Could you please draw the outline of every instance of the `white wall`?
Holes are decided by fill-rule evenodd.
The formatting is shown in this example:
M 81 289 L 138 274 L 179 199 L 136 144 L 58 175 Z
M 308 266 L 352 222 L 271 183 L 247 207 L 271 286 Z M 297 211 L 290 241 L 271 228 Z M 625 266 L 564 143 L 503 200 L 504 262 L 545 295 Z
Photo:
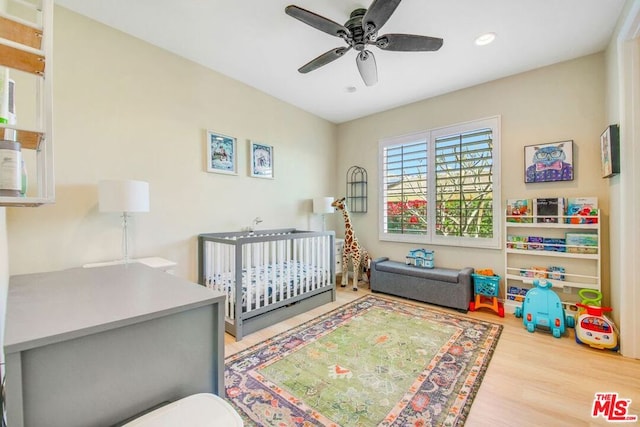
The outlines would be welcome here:
M 620 327 L 621 351 L 623 355 L 640 359 L 640 312 L 637 308 L 637 302 L 640 295 L 637 285 L 640 280 L 639 251 L 637 242 L 640 238 L 640 198 L 637 193 L 640 188 L 640 174 L 635 170 L 640 158 L 640 0 L 628 0 L 622 14 L 607 51 L 607 113 L 608 123 L 620 125 L 621 173 L 609 180 L 611 199 L 611 275 L 612 305 L 615 309 L 612 316 Z
M 47 271 L 79 266 L 85 263 L 121 258 L 121 220 L 118 215 L 97 212 L 97 182 L 102 179 L 138 179 L 150 182 L 151 213 L 134 215 L 131 225 L 131 256 L 160 256 L 179 262 L 177 274 L 192 280 L 197 279 L 196 236 L 202 232 L 236 231 L 250 224 L 257 215 L 263 219 L 262 228 L 294 227 L 320 229 L 320 218 L 311 216 L 311 198 L 334 193 L 336 126 L 238 82 L 60 7 L 56 7 L 54 20 L 54 133 L 56 204 L 32 209 L 8 208 L 7 216 L 11 274 Z M 207 128 L 238 138 L 238 176 L 207 173 L 205 167 L 205 134 Z M 248 148 L 249 140 L 257 140 L 274 146 L 275 180 L 248 177 Z
M 8 259 L 7 231 L 6 228 L 6 208 L 0 207 L 0 362 L 4 362 L 4 351 L 2 350 L 4 342 L 4 336 L 7 295 L 9 278 Z
M 381 138 L 409 133 L 501 114 L 502 136 L 501 146 L 502 168 L 502 207 L 505 199 L 513 198 L 598 196 L 603 222 L 604 253 L 608 253 L 608 236 L 609 200 L 608 183 L 600 177 L 599 137 L 605 127 L 605 56 L 600 53 L 480 85 L 416 103 L 340 125 L 338 129 L 338 169 L 345 172 L 350 165 L 356 164 L 367 169 L 369 176 L 369 213 L 353 215 L 354 228 L 360 241 L 374 257 L 385 256 L 402 261 L 408 250 L 417 245 L 378 241 L 378 196 L 377 192 L 378 174 L 377 168 L 378 142 Z M 573 139 L 575 176 L 574 181 L 547 183 L 524 184 L 524 146 Z M 504 270 L 504 252 L 499 250 L 464 248 L 431 245 L 436 252 L 436 264 L 453 267 L 492 268 L 502 276 Z M 603 265 L 603 288 L 608 295 L 608 265 Z M 339 188 L 344 188 L 344 175 L 340 174 Z

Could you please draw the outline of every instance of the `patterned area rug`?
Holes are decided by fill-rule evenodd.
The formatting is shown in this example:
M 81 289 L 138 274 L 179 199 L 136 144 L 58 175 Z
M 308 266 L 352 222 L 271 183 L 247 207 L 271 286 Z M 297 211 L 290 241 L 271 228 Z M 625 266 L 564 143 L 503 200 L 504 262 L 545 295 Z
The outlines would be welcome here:
M 366 296 L 226 359 L 225 380 L 227 397 L 238 410 L 248 426 L 459 426 L 463 425 L 503 327 L 464 316 L 370 295 Z

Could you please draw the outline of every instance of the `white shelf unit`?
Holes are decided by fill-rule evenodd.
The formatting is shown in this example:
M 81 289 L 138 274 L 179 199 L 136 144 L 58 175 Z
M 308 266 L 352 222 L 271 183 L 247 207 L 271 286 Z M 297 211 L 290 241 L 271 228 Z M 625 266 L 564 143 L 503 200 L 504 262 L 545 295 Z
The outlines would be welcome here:
M 578 291 L 585 288 L 601 291 L 601 256 L 602 252 L 601 219 L 599 215 L 586 218 L 595 223 L 566 223 L 575 217 L 561 216 L 558 223 L 547 223 L 537 222 L 538 217 L 530 216 L 531 222 L 507 222 L 511 218 L 523 218 L 507 216 L 505 224 L 505 268 L 503 298 L 506 312 L 513 312 L 516 306 L 520 306 L 525 291 L 531 288 L 536 277 L 530 277 L 537 273 L 542 274 L 541 270 L 554 266 L 565 268 L 565 272 L 555 272 L 555 276 L 545 278 L 553 284 L 552 289 L 558 293 L 565 307 L 571 309 L 579 300 Z M 534 237 L 564 239 L 568 233 L 594 234 L 597 238 L 597 246 L 575 245 L 533 242 L 534 245 L 552 245 L 565 251 L 560 251 L 528 248 L 529 242 L 509 242 L 509 236 Z M 522 292 L 511 292 L 511 287 L 520 288 Z M 512 247 L 527 245 L 525 248 Z M 557 279 L 561 274 L 564 280 Z
M 53 16 L 53 0 L 7 0 L 0 9 L 0 67 L 5 67 L 9 69 L 10 78 L 17 80 L 15 92 L 17 124 L 0 123 L 0 139 L 9 140 L 14 139 L 21 144 L 22 156 L 26 163 L 29 179 L 26 195 L 22 197 L 14 197 L 0 196 L 0 206 L 38 206 L 55 202 L 55 191 L 53 165 L 52 98 L 53 89 L 52 50 Z M 33 106 L 26 105 L 33 100 Z

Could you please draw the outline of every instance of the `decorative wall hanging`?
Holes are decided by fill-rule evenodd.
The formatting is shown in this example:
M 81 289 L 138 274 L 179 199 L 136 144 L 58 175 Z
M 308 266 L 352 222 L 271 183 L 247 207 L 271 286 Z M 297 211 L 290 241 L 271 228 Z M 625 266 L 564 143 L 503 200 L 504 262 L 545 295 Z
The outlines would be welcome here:
M 602 134 L 600 138 L 601 163 L 602 177 L 605 178 L 610 177 L 616 174 L 620 173 L 620 158 L 619 135 L 619 125 L 610 125 Z
M 207 131 L 207 171 L 211 172 L 237 175 L 237 143 L 236 138 L 224 135 L 211 131 Z
M 367 172 L 364 168 L 357 166 L 351 166 L 348 170 L 346 178 L 346 195 L 347 205 L 351 213 L 366 213 L 368 204 Z
M 250 142 L 250 153 L 251 157 L 250 162 L 250 175 L 254 177 L 274 179 L 274 150 L 273 146 L 255 142 Z
M 528 146 L 525 146 L 525 183 L 565 181 L 571 181 L 574 179 L 573 156 L 573 140 Z

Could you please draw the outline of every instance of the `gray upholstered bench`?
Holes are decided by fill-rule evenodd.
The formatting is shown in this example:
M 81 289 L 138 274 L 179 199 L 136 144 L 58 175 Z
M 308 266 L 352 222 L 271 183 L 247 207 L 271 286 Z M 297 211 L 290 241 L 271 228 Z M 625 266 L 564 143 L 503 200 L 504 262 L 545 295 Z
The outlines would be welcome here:
M 394 261 L 390 261 L 387 257 L 375 259 L 371 263 L 371 274 L 370 281 L 371 291 L 385 293 L 451 308 L 466 312 L 473 297 L 473 289 L 472 274 L 475 269 L 468 267 L 458 270 L 438 267 L 431 269 L 417 267 Z

